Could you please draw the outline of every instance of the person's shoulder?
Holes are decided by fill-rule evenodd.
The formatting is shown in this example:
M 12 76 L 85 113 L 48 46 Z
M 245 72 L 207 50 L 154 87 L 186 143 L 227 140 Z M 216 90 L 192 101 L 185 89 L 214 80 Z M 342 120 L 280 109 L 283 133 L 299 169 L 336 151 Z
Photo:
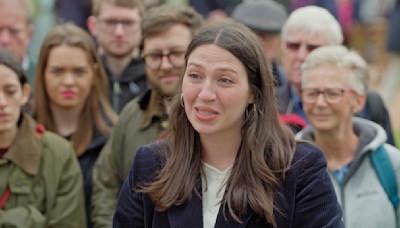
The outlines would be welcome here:
M 389 144 L 386 143 L 383 145 L 388 154 L 391 161 L 394 166 L 398 166 L 400 170 L 400 150 L 397 148 Z
M 166 151 L 168 147 L 165 146 L 163 141 L 159 142 L 158 142 L 141 146 L 137 151 L 134 160 L 134 165 L 139 172 L 144 174 L 146 175 L 144 176 L 153 174 L 158 170 L 162 169 L 165 163 L 166 155 Z
M 314 145 L 310 142 L 299 140 L 296 143 L 296 147 L 292 162 L 292 169 L 296 169 L 300 168 L 303 169 L 307 169 L 307 167 L 312 167 L 312 166 L 317 164 L 326 165 L 327 162 L 321 149 Z
M 45 131 L 40 138 L 40 140 L 42 144 L 42 151 L 46 154 L 44 154 L 46 158 L 52 157 L 58 160 L 58 161 L 63 160 L 69 159 L 70 157 L 76 155 L 73 153 L 73 149 L 71 143 L 62 137 L 54 133 L 49 131 Z
M 130 101 L 125 105 L 121 111 L 117 124 L 121 124 L 125 126 L 127 122 L 131 121 L 135 119 L 141 119 L 142 114 L 144 113 L 142 109 L 141 110 L 139 102 L 140 98 L 138 97 L 136 97 L 136 98 Z

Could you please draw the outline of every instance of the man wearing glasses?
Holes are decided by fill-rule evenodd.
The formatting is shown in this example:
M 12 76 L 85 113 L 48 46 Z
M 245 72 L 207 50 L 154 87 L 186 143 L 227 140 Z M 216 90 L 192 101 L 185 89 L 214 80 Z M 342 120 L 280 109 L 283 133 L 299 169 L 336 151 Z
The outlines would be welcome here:
M 144 5 L 142 0 L 93 0 L 93 9 L 92 16 L 88 18 L 87 24 L 91 33 L 97 40 L 103 64 L 109 79 L 110 87 L 109 93 L 110 97 L 110 101 L 115 111 L 119 113 L 126 103 L 138 96 L 142 95 L 148 87 L 143 64 L 140 58 L 140 46 L 141 36 L 140 25 L 144 10 Z
M 301 99 L 302 77 L 302 72 L 301 67 L 310 53 L 315 49 L 322 46 L 335 45 L 340 45 L 343 41 L 343 36 L 340 25 L 334 17 L 326 10 L 322 8 L 314 6 L 307 6 L 296 10 L 289 16 L 281 31 L 282 49 L 282 64 L 285 71 L 288 84 L 282 86 L 278 92 L 279 111 L 281 114 L 294 113 L 302 117 L 308 124 L 309 122 L 303 110 L 303 104 Z M 367 101 L 363 110 L 355 115 L 373 121 L 381 125 L 385 128 L 388 138 L 387 143 L 394 145 L 394 141 L 389 116 L 387 110 L 384 106 L 378 94 L 369 91 L 367 95 Z
M 146 75 L 151 88 L 147 90 L 143 96 L 136 98 L 125 106 L 109 140 L 101 152 L 93 170 L 93 190 L 92 201 L 93 205 L 92 218 L 93 228 L 112 227 L 112 220 L 120 188 L 126 177 L 137 150 L 141 146 L 162 139 L 164 131 L 168 124 L 167 119 L 170 106 L 170 100 L 176 92 L 184 72 L 185 59 L 184 58 L 186 50 L 195 32 L 203 26 L 203 18 L 191 8 L 184 6 L 161 5 L 150 9 L 143 18 L 142 23 L 143 50 L 142 57 L 145 63 Z

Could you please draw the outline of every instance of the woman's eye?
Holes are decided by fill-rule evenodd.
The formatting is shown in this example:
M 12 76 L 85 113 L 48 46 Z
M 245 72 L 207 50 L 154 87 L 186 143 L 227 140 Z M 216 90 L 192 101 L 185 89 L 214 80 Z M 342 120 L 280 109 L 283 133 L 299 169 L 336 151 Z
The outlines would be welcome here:
M 190 74 L 188 75 L 190 78 L 197 79 L 199 78 L 199 75 L 195 74 Z
M 16 91 L 14 90 L 10 90 L 6 91 L 8 93 L 6 94 L 12 95 L 16 93 Z
M 221 78 L 220 81 L 224 83 L 232 83 L 233 81 L 229 79 L 225 78 Z

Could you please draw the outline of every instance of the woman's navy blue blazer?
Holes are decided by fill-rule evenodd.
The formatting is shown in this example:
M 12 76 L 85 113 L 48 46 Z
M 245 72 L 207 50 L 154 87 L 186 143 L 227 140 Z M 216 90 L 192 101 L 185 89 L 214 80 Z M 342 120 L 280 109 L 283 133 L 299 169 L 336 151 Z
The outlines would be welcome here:
M 273 212 L 278 228 L 338 228 L 343 227 L 341 220 L 342 212 L 329 176 L 326 170 L 327 162 L 321 150 L 313 145 L 298 141 L 291 168 L 286 174 L 285 180 L 282 181 L 275 199 L 275 206 L 279 211 Z M 157 170 L 161 169 L 165 159 L 162 143 L 146 145 L 138 150 L 128 175 L 121 190 L 114 215 L 113 226 L 115 228 L 203 228 L 202 205 L 201 199 L 194 194 L 191 198 L 183 204 L 178 206 L 173 206 L 163 212 L 157 211 L 155 205 L 147 194 L 134 191 L 138 183 L 142 185 L 154 181 Z M 254 228 L 259 227 L 268 228 L 273 226 L 266 223 L 265 218 L 261 217 L 249 207 L 246 214 L 241 217 L 241 223 L 235 222 L 227 212 L 226 221 L 221 207 L 215 224 L 215 228 Z M 201 180 L 198 189 L 201 194 Z

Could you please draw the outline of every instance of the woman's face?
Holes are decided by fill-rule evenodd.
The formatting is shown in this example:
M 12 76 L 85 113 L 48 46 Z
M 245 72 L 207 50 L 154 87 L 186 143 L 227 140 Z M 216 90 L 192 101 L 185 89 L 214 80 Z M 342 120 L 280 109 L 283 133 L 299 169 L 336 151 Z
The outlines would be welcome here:
M 245 118 L 245 109 L 254 99 L 249 86 L 247 73 L 245 68 L 241 61 L 225 49 L 213 44 L 207 44 L 198 47 L 191 53 L 188 59 L 187 68 L 184 75 L 182 87 L 185 109 L 188 118 L 196 131 L 201 135 L 212 135 L 219 136 L 222 134 L 239 134 Z
M 51 105 L 63 109 L 82 108 L 86 101 L 91 90 L 94 78 L 92 65 L 90 65 L 87 53 L 81 48 L 76 46 L 60 45 L 60 46 L 53 47 L 49 53 L 47 64 L 44 75 L 45 87 L 51 103 Z
M 17 123 L 20 116 L 20 108 L 27 103 L 29 96 L 30 90 L 29 85 L 20 86 L 21 84 L 16 73 L 5 65 L 0 65 L 0 133 L 8 132 L 13 129 L 17 128 Z
M 320 66 L 310 70 L 306 75 L 306 83 L 303 88 L 302 97 L 304 110 L 311 124 L 316 130 L 323 131 L 330 131 L 340 129 L 352 128 L 352 118 L 355 113 L 361 111 L 364 105 L 365 99 L 365 95 L 357 95 L 349 86 L 349 72 L 334 66 L 324 65 L 326 66 Z M 306 97 L 316 97 L 314 104 L 306 101 L 310 99 Z

